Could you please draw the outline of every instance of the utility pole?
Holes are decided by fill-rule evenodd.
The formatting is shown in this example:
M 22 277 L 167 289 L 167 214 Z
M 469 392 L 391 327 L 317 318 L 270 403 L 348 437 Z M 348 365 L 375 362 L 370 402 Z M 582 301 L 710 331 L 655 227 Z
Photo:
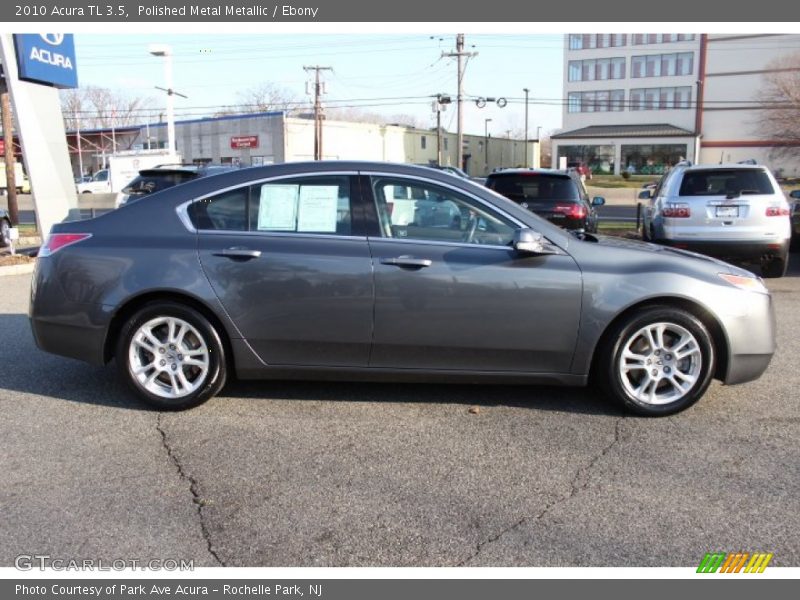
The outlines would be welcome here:
M 464 58 L 470 58 L 478 55 L 478 52 L 464 52 L 464 34 L 457 34 L 456 39 L 456 52 L 442 53 L 442 57 L 457 57 L 458 79 L 457 108 L 457 164 L 458 168 L 463 168 L 463 96 Z
M 530 168 L 529 157 L 529 123 L 528 119 L 529 113 L 528 114 L 529 104 L 529 88 L 523 88 L 525 95 L 525 110 L 524 117 L 525 139 L 525 168 Z
M 8 210 L 8 214 L 13 227 L 18 226 L 18 208 L 16 190 L 14 145 L 13 136 L 13 129 L 9 95 L 8 91 L 4 89 L 0 95 L 0 108 L 2 112 L 2 123 L 4 143 L 4 154 L 6 177 L 6 187 Z
M 443 133 L 441 125 L 441 112 L 446 109 L 446 105 L 451 103 L 451 99 L 448 95 L 440 93 L 436 97 L 436 99 L 433 104 L 434 111 L 436 112 L 437 122 L 437 165 L 442 166 L 443 164 L 442 147 Z
M 321 80 L 320 76 L 320 72 L 325 70 L 332 71 L 332 67 L 324 67 L 318 66 L 305 66 L 303 67 L 306 72 L 315 71 L 314 96 L 314 117 L 315 125 L 314 148 L 314 160 L 318 161 L 323 159 L 323 132 L 322 121 L 323 117 L 322 113 L 321 96 L 323 92 Z

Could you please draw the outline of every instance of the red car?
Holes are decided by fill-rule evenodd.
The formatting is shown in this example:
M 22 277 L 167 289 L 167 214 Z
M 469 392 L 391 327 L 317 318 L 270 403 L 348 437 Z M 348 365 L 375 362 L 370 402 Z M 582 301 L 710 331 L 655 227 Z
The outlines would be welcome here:
M 584 162 L 577 161 L 567 162 L 567 168 L 572 169 L 580 176 L 585 179 L 592 180 L 592 172 L 590 167 Z

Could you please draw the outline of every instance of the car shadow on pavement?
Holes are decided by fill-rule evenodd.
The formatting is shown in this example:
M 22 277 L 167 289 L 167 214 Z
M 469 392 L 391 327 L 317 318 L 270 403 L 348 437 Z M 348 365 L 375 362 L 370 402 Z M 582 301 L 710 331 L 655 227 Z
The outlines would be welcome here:
M 240 381 L 232 378 L 216 399 L 211 400 L 209 406 L 222 405 L 229 399 L 275 400 L 453 404 L 474 407 L 503 406 L 536 410 L 612 415 L 621 414 L 615 405 L 588 388 L 576 388 L 524 385 L 466 385 L 462 384 L 378 383 L 267 380 L 263 381 Z M 0 362 L 4 373 L 0 380 L 0 398 L 22 398 L 27 402 L 52 399 L 115 408 L 144 411 L 153 410 L 137 398 L 117 376 L 115 364 L 96 366 L 46 353 L 37 348 L 33 340 L 27 316 L 22 314 L 0 314 L 0 336 L 14 342 L 0 343 Z

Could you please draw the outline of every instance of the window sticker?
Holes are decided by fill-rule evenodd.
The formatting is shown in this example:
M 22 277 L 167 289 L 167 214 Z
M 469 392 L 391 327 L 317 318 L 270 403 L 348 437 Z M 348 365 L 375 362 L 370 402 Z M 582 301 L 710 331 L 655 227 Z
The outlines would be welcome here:
M 297 220 L 297 209 L 300 186 L 295 184 L 268 184 L 261 187 L 257 229 L 261 230 L 280 231 L 295 231 Z
M 297 220 L 297 232 L 314 232 L 335 233 L 337 228 L 337 221 L 339 185 L 305 185 L 300 188 L 299 199 L 299 208 Z

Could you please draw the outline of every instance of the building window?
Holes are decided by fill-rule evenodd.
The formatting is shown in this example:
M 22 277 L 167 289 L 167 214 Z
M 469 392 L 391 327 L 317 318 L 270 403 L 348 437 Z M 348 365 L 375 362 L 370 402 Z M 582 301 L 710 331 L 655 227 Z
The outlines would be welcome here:
M 625 58 L 619 56 L 618 58 L 596 59 L 591 59 L 574 61 L 570 61 L 568 67 L 568 81 L 587 81 L 617 79 L 623 79 L 625 76 Z
M 613 145 L 566 145 L 564 146 L 558 145 L 558 158 L 565 157 L 568 163 L 573 162 L 582 162 L 587 164 L 594 174 L 612 174 L 614 171 L 615 154 Z
M 630 109 L 635 111 L 646 110 L 689 109 L 691 94 L 691 87 L 687 86 L 681 87 L 645 88 L 631 89 L 630 94 Z
M 631 34 L 631 45 L 639 45 L 663 43 L 670 43 L 695 40 L 695 34 Z
M 571 50 L 576 50 L 598 48 L 621 47 L 627 45 L 627 34 L 568 34 L 568 48 Z
M 686 52 L 682 53 L 658 54 L 631 57 L 631 78 L 660 77 L 680 75 L 691 75 L 693 71 L 693 64 L 694 52 Z
M 443 137 L 442 141 L 443 145 L 443 150 L 446 151 L 448 150 L 448 139 L 447 137 Z
M 426 149 L 426 141 L 427 143 L 426 136 L 424 136 L 424 135 L 420 137 L 421 145 L 421 149 Z
M 568 94 L 568 112 L 572 113 L 583 112 L 598 112 L 621 111 L 624 101 L 624 90 L 598 90 L 600 91 L 572 92 Z
M 662 174 L 672 166 L 684 159 L 687 153 L 687 144 L 637 144 L 635 145 L 621 145 L 621 165 L 623 170 L 633 174 L 658 175 Z

